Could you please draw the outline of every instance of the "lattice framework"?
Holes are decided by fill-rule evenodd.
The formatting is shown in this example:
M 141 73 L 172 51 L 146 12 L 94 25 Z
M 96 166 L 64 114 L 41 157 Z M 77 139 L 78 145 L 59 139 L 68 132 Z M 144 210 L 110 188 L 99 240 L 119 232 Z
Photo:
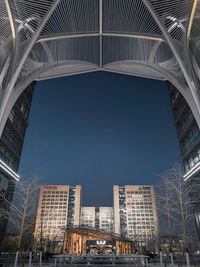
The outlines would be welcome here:
M 100 70 L 122 73 L 156 79 L 167 80 L 174 84 L 183 95 L 188 103 L 200 127 L 200 96 L 199 92 L 200 64 L 200 0 L 63 0 L 0 0 L 0 112 L 0 134 L 1 134 L 10 110 L 19 96 L 29 83 L 34 80 L 39 80 Z

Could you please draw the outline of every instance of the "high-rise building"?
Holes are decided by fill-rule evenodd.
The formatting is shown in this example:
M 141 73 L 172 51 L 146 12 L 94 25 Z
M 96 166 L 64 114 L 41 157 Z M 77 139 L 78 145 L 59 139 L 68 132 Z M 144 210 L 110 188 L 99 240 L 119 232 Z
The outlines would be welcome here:
M 113 232 L 113 207 L 99 207 L 99 229 L 106 232 L 111 233 Z
M 12 202 L 13 195 L 15 184 L 19 177 L 17 173 L 19 165 L 26 129 L 28 125 L 28 121 L 29 113 L 31 105 L 33 92 L 35 84 L 34 82 L 30 84 L 17 100 L 10 113 L 4 128 L 4 130 L 0 139 L 0 192 L 4 194 L 6 198 L 9 202 Z M 0 245 L 2 240 L 3 241 L 6 230 L 7 224 L 7 220 L 4 216 L 5 210 L 9 213 L 9 205 L 5 203 L 1 198 L 0 200 Z
M 115 185 L 113 186 L 114 208 L 114 231 L 118 234 L 136 241 L 142 241 L 146 242 L 155 239 L 158 229 L 158 225 L 156 208 L 154 191 L 154 187 L 149 185 L 127 185 L 123 186 Z
M 63 239 L 65 229 L 68 229 L 68 232 L 75 231 L 74 229 L 78 229 L 86 233 L 87 228 L 92 231 L 98 231 L 109 234 L 113 234 L 124 239 L 129 238 L 128 239 L 136 241 L 145 241 L 145 242 L 154 240 L 157 234 L 158 226 L 155 200 L 154 191 L 154 187 L 149 185 L 127 185 L 123 186 L 115 185 L 113 187 L 113 192 L 114 202 L 113 207 L 97 207 L 93 206 L 89 207 L 81 207 L 81 186 L 57 185 L 46 185 L 41 187 L 37 215 L 35 231 L 35 236 L 38 240 L 45 239 L 58 241 L 62 241 Z
M 35 239 L 47 239 L 57 241 L 63 241 L 64 231 L 68 226 L 69 227 L 79 226 L 81 205 L 81 186 L 79 185 L 74 186 L 64 185 L 43 185 L 40 189 L 40 193 L 37 214 L 35 230 Z
M 95 228 L 95 220 L 96 216 L 95 211 L 95 207 L 81 207 L 81 211 L 80 226 L 85 227 L 91 228 Z
M 177 132 L 183 162 L 186 173 L 184 178 L 190 188 L 193 188 L 190 192 L 190 197 L 192 205 L 196 223 L 198 235 L 200 241 L 200 131 L 193 115 L 189 106 L 179 91 L 170 83 L 168 83 L 168 86 L 170 94 L 171 103 L 173 111 L 175 125 Z
M 93 228 L 104 231 L 104 232 L 111 233 L 113 232 L 113 207 L 82 207 L 81 210 L 81 214 L 80 225 L 84 227 Z

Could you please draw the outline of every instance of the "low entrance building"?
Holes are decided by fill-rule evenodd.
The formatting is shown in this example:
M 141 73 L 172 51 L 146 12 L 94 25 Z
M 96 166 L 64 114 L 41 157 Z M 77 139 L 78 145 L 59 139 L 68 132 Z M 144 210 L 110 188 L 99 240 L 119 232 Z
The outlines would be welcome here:
M 66 229 L 64 239 L 63 253 L 68 254 L 88 254 L 94 255 L 105 254 L 111 254 L 113 253 L 117 255 L 126 254 L 132 254 L 135 252 L 133 240 L 125 239 L 115 234 L 107 233 L 96 229 L 79 227 L 75 227 Z

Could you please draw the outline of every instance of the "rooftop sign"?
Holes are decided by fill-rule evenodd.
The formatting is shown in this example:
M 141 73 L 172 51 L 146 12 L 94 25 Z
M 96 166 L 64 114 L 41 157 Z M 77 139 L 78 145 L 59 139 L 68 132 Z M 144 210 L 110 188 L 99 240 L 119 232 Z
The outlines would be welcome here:
M 57 186 L 44 186 L 44 190 L 48 190 L 51 189 L 52 190 L 53 189 L 57 189 Z

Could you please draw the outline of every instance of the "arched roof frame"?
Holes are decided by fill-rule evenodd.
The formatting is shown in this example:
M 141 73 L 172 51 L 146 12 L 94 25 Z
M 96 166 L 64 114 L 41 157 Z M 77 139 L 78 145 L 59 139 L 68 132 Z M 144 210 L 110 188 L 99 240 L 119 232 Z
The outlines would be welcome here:
M 1 134 L 10 111 L 19 96 L 31 81 L 69 75 L 91 71 L 101 70 L 110 71 L 152 78 L 167 80 L 174 84 L 184 97 L 189 105 L 200 128 L 200 105 L 198 60 L 194 57 L 198 50 L 200 32 L 199 27 L 200 17 L 199 8 L 200 0 L 176 0 L 172 1 L 168 0 L 62 0 L 5 0 L 0 3 L 0 55 L 1 59 L 0 68 L 0 82 L 1 86 L 0 97 L 0 134 Z M 75 71 L 67 72 L 67 66 L 73 66 Z M 73 60 L 67 53 L 68 49 L 74 57 Z M 85 52 L 89 54 L 90 58 L 85 56 Z M 93 21 L 89 18 L 94 14 Z M 65 52 L 59 54 L 59 49 Z M 166 50 L 161 53 L 162 47 Z

